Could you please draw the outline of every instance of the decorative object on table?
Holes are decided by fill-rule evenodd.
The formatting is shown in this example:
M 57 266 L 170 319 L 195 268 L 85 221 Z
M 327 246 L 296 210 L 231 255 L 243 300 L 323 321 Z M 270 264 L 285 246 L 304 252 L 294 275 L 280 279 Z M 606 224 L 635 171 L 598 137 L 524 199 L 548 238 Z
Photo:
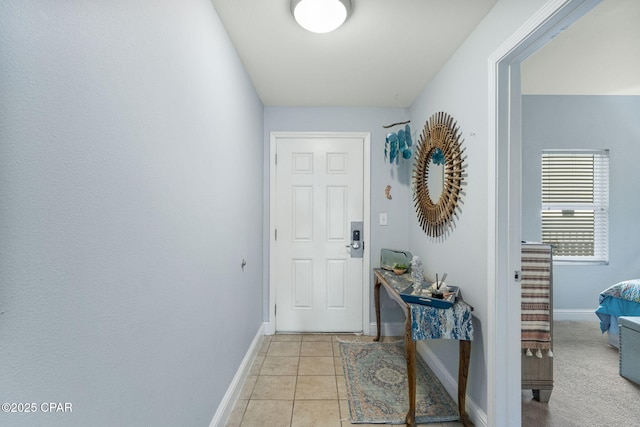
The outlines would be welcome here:
M 392 187 L 389 185 L 387 185 L 385 189 L 385 195 L 388 200 L 392 200 L 392 195 L 391 197 L 390 191 Z
M 407 265 L 402 263 L 395 263 L 393 267 L 393 272 L 397 275 L 401 275 L 407 272 Z
M 349 403 L 350 418 L 352 423 L 369 423 L 404 424 L 407 409 L 409 405 L 407 389 L 407 369 L 405 351 L 402 342 L 392 343 L 339 342 L 339 346 L 344 368 L 347 396 Z M 418 356 L 417 361 L 417 376 L 416 423 L 437 423 L 458 420 L 459 416 L 456 404 L 427 365 Z
M 396 264 L 402 264 L 406 266 L 410 264 L 412 258 L 412 254 L 410 252 L 402 250 L 389 249 L 381 248 L 380 268 L 385 270 L 392 271 Z
M 444 298 L 444 294 L 442 291 L 433 289 L 431 291 L 431 297 L 435 299 L 438 299 L 443 300 Z
M 417 304 L 429 306 L 437 308 L 448 309 L 453 306 L 459 294 L 459 287 L 455 286 L 449 286 L 447 292 L 434 293 L 432 289 L 432 284 L 426 281 L 422 286 L 416 288 L 412 285 L 400 292 L 400 296 L 404 302 L 412 304 Z
M 396 123 L 388 126 L 384 126 L 385 128 L 397 125 L 405 124 L 405 127 L 397 132 L 392 132 L 386 135 L 385 146 L 384 150 L 385 160 L 388 160 L 390 164 L 398 164 L 400 156 L 401 157 L 406 160 L 410 159 L 412 155 L 412 151 L 411 149 L 412 143 L 411 130 L 408 122 L 404 122 L 400 123 Z
M 411 263 L 411 279 L 413 284 L 414 290 L 421 286 L 424 280 L 423 271 L 423 267 L 422 262 L 418 256 L 413 256 Z
M 426 123 L 417 146 L 413 177 L 415 191 L 414 200 L 419 222 L 425 233 L 432 237 L 441 237 L 454 226 L 453 218 L 457 216 L 457 210 L 463 194 L 462 189 L 464 178 L 464 159 L 462 155 L 464 151 L 461 147 L 461 134 L 458 126 L 451 116 L 443 112 L 437 112 Z M 429 170 L 436 161 L 444 163 L 444 172 L 443 185 L 439 195 L 433 194 L 434 190 L 429 188 Z
M 430 286 L 430 290 L 433 298 L 444 299 L 445 294 L 449 293 L 449 289 L 444 281 L 448 273 L 445 273 L 440 281 L 438 278 L 438 274 L 436 274 L 436 281 Z

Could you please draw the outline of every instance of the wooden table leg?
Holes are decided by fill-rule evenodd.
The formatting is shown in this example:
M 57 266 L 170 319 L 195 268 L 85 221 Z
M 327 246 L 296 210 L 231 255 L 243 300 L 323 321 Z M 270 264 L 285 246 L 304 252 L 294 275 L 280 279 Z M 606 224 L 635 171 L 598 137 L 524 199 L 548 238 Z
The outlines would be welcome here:
M 412 338 L 411 314 L 410 310 L 407 311 L 405 323 L 405 349 L 407 366 L 409 397 L 409 409 L 407 413 L 405 421 L 407 426 L 415 426 L 416 424 L 415 418 L 416 404 L 415 405 L 416 397 L 416 343 Z
M 469 366 L 471 347 L 471 341 L 465 340 L 459 340 L 459 362 L 458 385 L 458 404 L 461 423 L 466 427 L 474 426 L 466 412 L 466 390 Z
M 377 277 L 375 279 L 374 294 L 374 298 L 376 317 L 377 335 L 374 341 L 380 341 L 381 330 L 380 307 L 380 292 L 381 284 Z

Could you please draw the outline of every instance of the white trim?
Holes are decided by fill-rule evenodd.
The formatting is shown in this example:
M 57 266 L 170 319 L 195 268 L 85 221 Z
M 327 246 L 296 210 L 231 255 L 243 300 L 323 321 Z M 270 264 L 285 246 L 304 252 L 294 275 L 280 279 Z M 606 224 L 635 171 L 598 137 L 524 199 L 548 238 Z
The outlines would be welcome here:
M 269 281 L 268 285 L 269 293 L 269 299 L 268 306 L 269 314 L 268 318 L 270 334 L 274 334 L 276 326 L 275 319 L 275 310 L 276 292 L 274 284 L 276 280 L 274 268 L 276 248 L 275 242 L 275 232 L 276 226 L 275 221 L 277 216 L 276 212 L 277 210 L 275 201 L 276 193 L 276 145 L 280 133 L 271 132 L 270 137 L 269 168 L 270 172 L 269 183 L 269 217 L 270 219 L 268 232 L 269 236 Z
M 553 309 L 553 321 L 591 321 L 595 323 L 599 323 L 599 320 L 595 313 L 595 309 Z
M 275 325 L 271 322 L 264 322 L 264 331 L 265 335 L 274 335 L 275 333 Z
M 371 268 L 370 264 L 371 256 L 371 249 L 373 246 L 371 242 L 371 135 L 369 131 L 365 133 L 359 133 L 364 137 L 363 158 L 363 210 L 365 242 L 363 265 L 363 290 L 362 323 L 363 330 L 370 321 L 370 295 L 371 285 L 370 281 L 371 273 L 370 275 Z
M 361 332 L 365 333 L 365 328 L 370 322 L 370 275 L 371 223 L 371 189 L 371 132 L 270 132 L 270 154 L 269 167 L 270 171 L 269 196 L 269 210 L 270 214 L 269 235 L 269 317 L 267 321 L 269 334 L 275 333 L 277 328 L 275 317 L 276 287 L 274 286 L 275 280 L 274 256 L 276 252 L 274 235 L 276 214 L 275 198 L 276 194 L 276 171 L 274 167 L 276 156 L 276 143 L 279 138 L 363 138 L 363 212 L 364 232 L 363 241 L 365 245 L 365 253 L 363 258 L 362 327 Z
M 269 162 L 268 166 L 270 171 L 269 180 L 269 227 L 268 231 L 269 239 L 269 265 L 268 299 L 269 297 L 268 306 L 269 314 L 268 318 L 269 326 L 269 333 L 274 335 L 276 326 L 275 321 L 275 310 L 276 292 L 274 284 L 276 282 L 274 269 L 276 248 L 275 242 L 275 231 L 276 227 L 275 223 L 277 210 L 275 201 L 276 193 L 276 145 L 279 134 L 272 132 L 270 135 L 270 141 Z
M 404 336 L 404 329 L 405 327 L 404 322 L 399 322 L 391 323 L 385 322 L 381 324 L 381 337 L 390 336 Z M 377 328 L 375 322 L 371 322 L 369 325 L 369 336 L 377 336 Z
M 260 349 L 260 345 L 264 336 L 264 323 L 259 328 L 227 390 L 210 423 L 209 427 L 224 427 L 240 394 L 253 362 Z
M 429 348 L 425 341 L 421 341 L 417 343 L 417 350 L 419 354 L 431 369 L 453 399 L 457 401 L 458 382 L 451 375 L 444 365 Z M 467 393 L 466 398 L 466 407 L 467 413 L 475 426 L 482 427 L 487 427 L 487 415 L 473 399 Z
M 506 363 L 519 346 L 520 326 L 520 308 L 514 301 L 519 301 L 519 287 L 513 277 L 513 272 L 519 268 L 521 191 L 519 185 L 521 178 L 520 158 L 521 142 L 519 91 L 519 64 L 526 58 L 598 4 L 602 0 L 550 0 L 540 9 L 488 58 L 489 117 L 488 130 L 488 234 L 487 283 L 496 285 L 488 287 L 487 352 L 487 395 L 492 397 L 488 400 L 487 414 L 488 425 L 521 425 L 521 398 L 520 369 L 518 364 Z

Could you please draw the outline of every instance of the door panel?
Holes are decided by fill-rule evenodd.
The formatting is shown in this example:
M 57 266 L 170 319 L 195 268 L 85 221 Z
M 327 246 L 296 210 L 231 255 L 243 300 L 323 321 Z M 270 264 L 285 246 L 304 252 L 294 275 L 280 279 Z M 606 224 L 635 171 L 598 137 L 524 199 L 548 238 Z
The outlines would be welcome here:
M 276 296 L 276 331 L 333 332 L 362 331 L 363 289 L 364 283 L 363 258 L 351 258 L 349 245 L 351 241 L 350 221 L 363 221 L 364 192 L 363 137 L 311 137 L 307 138 L 283 138 L 276 141 L 276 221 L 277 237 L 274 256 Z

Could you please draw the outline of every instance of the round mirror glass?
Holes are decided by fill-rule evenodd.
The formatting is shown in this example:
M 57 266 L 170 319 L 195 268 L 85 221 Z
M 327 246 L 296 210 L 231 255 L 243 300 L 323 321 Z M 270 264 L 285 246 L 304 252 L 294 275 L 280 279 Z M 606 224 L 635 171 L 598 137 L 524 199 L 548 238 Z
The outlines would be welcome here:
M 436 147 L 433 151 L 430 157 L 429 166 L 427 172 L 429 176 L 426 176 L 429 192 L 429 196 L 434 204 L 437 204 L 442 194 L 444 186 L 444 159 L 440 160 L 438 153 L 442 151 Z

